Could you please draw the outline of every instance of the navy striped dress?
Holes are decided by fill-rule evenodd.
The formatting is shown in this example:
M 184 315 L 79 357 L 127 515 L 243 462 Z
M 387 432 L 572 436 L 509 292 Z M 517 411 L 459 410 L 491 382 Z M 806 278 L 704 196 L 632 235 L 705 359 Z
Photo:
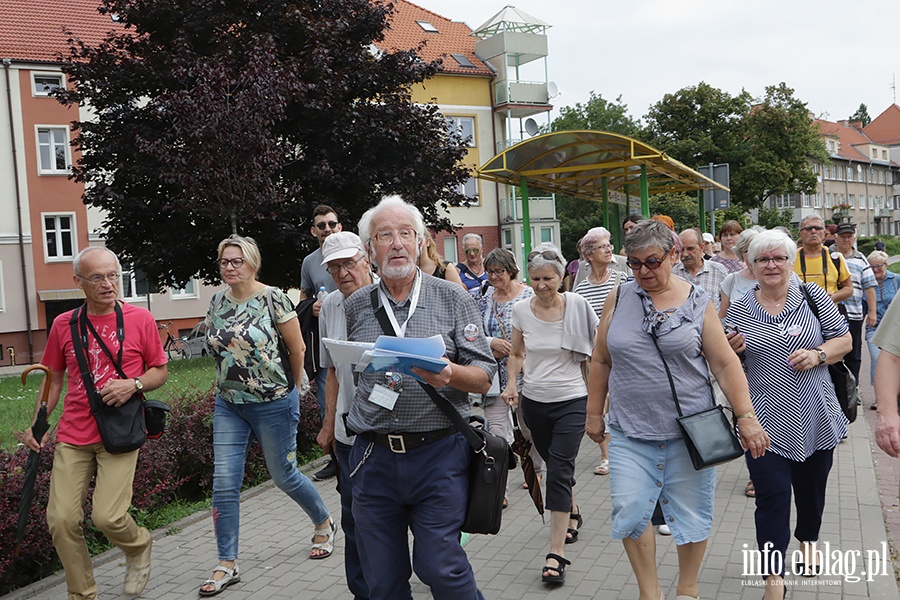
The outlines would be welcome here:
M 818 450 L 834 448 L 846 434 L 847 421 L 839 406 L 827 367 L 823 364 L 808 371 L 796 372 L 788 365 L 787 357 L 797 349 L 813 349 L 828 340 L 848 333 L 847 322 L 824 290 L 816 284 L 808 285 L 809 292 L 816 302 L 822 319 L 821 326 L 807 304 L 796 282 L 792 280 L 789 285 L 785 307 L 779 315 L 773 316 L 766 312 L 751 291 L 731 304 L 727 312 L 726 320 L 739 326 L 746 339 L 744 362 L 753 407 L 761 424 L 771 439 L 771 452 L 790 460 L 801 462 Z

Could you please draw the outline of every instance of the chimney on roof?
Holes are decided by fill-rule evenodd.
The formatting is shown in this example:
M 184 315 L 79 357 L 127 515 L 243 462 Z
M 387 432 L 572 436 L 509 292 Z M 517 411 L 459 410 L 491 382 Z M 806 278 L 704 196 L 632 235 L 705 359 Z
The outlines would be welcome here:
M 847 127 L 851 126 L 850 125 L 849 121 L 846 119 L 842 120 L 838 120 L 837 123 L 842 126 Z
M 863 124 L 861 120 L 855 120 L 849 122 L 849 126 L 857 130 L 862 130 L 863 126 Z

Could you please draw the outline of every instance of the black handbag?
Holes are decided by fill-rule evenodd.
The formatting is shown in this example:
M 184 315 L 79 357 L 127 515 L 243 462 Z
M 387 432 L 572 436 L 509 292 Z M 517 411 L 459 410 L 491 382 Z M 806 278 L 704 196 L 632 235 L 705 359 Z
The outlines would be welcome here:
M 502 505 L 506 490 L 509 470 L 515 467 L 515 457 L 506 440 L 482 428 L 473 426 L 465 421 L 449 400 L 444 397 L 430 384 L 417 380 L 426 393 L 451 422 L 473 448 L 474 452 L 469 465 L 469 484 L 466 517 L 460 530 L 467 533 L 494 534 L 500 531 L 502 516 Z M 377 288 L 372 290 L 371 299 L 375 315 L 385 335 L 396 336 L 383 308 L 378 303 Z
M 139 449 L 147 439 L 146 423 L 144 418 L 143 395 L 137 392 L 122 405 L 117 407 L 108 405 L 103 402 L 95 386 L 85 354 L 88 345 L 87 330 L 89 326 L 98 343 L 122 375 L 120 367 L 124 336 L 124 322 L 120 305 L 116 301 L 117 338 L 119 342 L 119 360 L 117 364 L 88 320 L 85 305 L 79 310 L 73 311 L 70 323 L 74 351 L 84 383 L 87 396 L 105 449 L 111 453 L 126 453 Z
M 839 404 L 846 418 L 851 424 L 856 420 L 859 402 L 857 380 L 846 365 L 843 359 L 827 367 L 829 371 Z M 800 287 L 809 306 L 817 320 L 821 323 L 817 304 L 810 294 L 805 284 L 801 284 Z
M 683 439 L 695 470 L 712 467 L 735 459 L 743 455 L 744 451 L 736 434 L 734 425 L 730 424 L 724 413 L 724 407 L 716 404 L 705 410 L 689 415 L 683 415 L 677 396 L 673 378 L 664 355 L 659 347 L 655 329 L 651 329 L 651 336 L 663 363 L 670 385 L 672 395 L 678 415 L 676 419 L 683 433 Z M 708 380 L 712 398 L 712 387 Z

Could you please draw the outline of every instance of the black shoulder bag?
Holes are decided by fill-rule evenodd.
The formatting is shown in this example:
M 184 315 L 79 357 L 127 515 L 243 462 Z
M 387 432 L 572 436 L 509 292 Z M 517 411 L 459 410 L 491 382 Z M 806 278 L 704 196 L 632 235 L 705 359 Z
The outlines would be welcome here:
M 470 463 L 468 498 L 466 516 L 461 530 L 468 533 L 495 534 L 500 530 L 502 514 L 502 505 L 507 485 L 508 471 L 515 467 L 515 458 L 506 440 L 482 428 L 476 428 L 466 422 L 448 399 L 442 396 L 433 386 L 416 379 L 432 400 L 465 438 L 475 451 Z M 371 291 L 371 300 L 373 311 L 385 335 L 397 336 L 386 314 L 384 307 L 379 304 L 377 286 Z
M 732 425 L 728 421 L 724 413 L 724 407 L 713 402 L 713 406 L 700 412 L 689 415 L 683 415 L 678 399 L 672 375 L 664 355 L 659 347 L 655 328 L 651 328 L 651 337 L 662 361 L 670 386 L 678 417 L 676 419 L 683 433 L 683 438 L 695 470 L 700 470 L 730 461 L 743 455 L 744 451 Z
M 856 420 L 858 409 L 858 392 L 857 381 L 853 374 L 846 365 L 843 359 L 827 366 L 836 394 L 840 406 L 846 418 L 851 424 Z M 799 286 L 811 310 L 822 327 L 817 304 L 804 283 Z
M 120 378 L 128 379 L 121 368 L 125 334 L 123 314 L 118 301 L 115 306 L 116 314 L 116 334 L 119 345 L 117 361 L 113 356 L 88 319 L 85 305 L 79 310 L 73 311 L 70 323 L 74 353 L 78 362 L 86 393 L 105 448 L 109 453 L 126 453 L 140 448 L 148 438 L 153 439 L 159 438 L 165 430 L 166 413 L 170 410 L 167 404 L 159 401 L 145 401 L 143 394 L 137 391 L 123 406 L 116 407 L 105 404 L 101 399 L 89 367 L 86 350 L 89 346 L 87 334 L 88 328 L 100 347 L 115 367 Z

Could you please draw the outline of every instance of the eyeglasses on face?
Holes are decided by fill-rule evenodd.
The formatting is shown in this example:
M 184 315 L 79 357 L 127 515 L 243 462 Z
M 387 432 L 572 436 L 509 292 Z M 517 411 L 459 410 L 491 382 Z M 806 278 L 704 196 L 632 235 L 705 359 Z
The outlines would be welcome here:
M 587 249 L 586 253 L 591 253 L 596 250 L 599 250 L 603 252 L 613 251 L 613 246 L 608 244 L 603 244 L 605 245 L 594 246 Z
M 772 257 L 758 257 L 754 259 L 754 263 L 758 265 L 768 265 L 769 263 L 773 263 L 778 266 L 782 266 L 786 264 L 788 260 L 788 256 L 774 256 Z
M 327 271 L 332 275 L 340 273 L 342 269 L 343 270 L 350 271 L 354 269 L 357 264 L 363 257 L 351 259 L 345 261 L 338 264 L 329 264 L 327 267 Z
M 800 231 L 814 231 L 819 232 L 824 231 L 825 228 L 822 226 L 806 226 L 802 228 L 801 227 Z
M 324 231 L 327 227 L 331 229 L 335 229 L 339 223 L 336 221 L 320 221 L 315 224 L 315 227 L 319 229 L 320 231 Z
M 216 261 L 220 269 L 224 270 L 228 268 L 229 265 L 236 269 L 242 268 L 241 267 L 245 262 L 244 258 L 238 257 L 237 258 L 227 259 L 220 259 Z
M 121 276 L 117 273 L 111 273 L 106 275 L 94 275 L 89 277 L 85 277 L 78 275 L 79 278 L 85 281 L 87 281 L 94 285 L 100 285 L 107 281 L 111 284 L 116 284 Z
M 886 263 L 881 263 L 883 264 L 870 264 L 871 268 L 874 270 L 882 270 L 886 268 Z
M 529 263 L 535 258 L 539 255 L 546 260 L 562 262 L 561 257 L 554 251 L 547 250 L 545 251 L 534 251 L 528 254 L 527 259 Z
M 638 272 L 644 267 L 650 270 L 655 270 L 659 268 L 665 260 L 665 256 L 663 259 L 652 258 L 642 261 L 631 258 L 626 259 L 626 265 L 634 271 Z
M 494 270 L 489 269 L 485 271 L 488 276 L 494 276 L 499 277 L 506 273 L 506 269 L 502 268 L 498 269 L 494 269 Z
M 481 253 L 482 249 L 480 248 L 468 248 L 470 249 L 465 249 L 464 252 L 467 255 L 476 255 L 480 253 Z
M 407 228 L 397 230 L 383 230 L 378 232 L 374 235 L 374 239 L 380 244 L 386 245 L 391 243 L 396 235 L 405 243 L 411 242 L 417 238 L 417 233 L 415 229 Z

